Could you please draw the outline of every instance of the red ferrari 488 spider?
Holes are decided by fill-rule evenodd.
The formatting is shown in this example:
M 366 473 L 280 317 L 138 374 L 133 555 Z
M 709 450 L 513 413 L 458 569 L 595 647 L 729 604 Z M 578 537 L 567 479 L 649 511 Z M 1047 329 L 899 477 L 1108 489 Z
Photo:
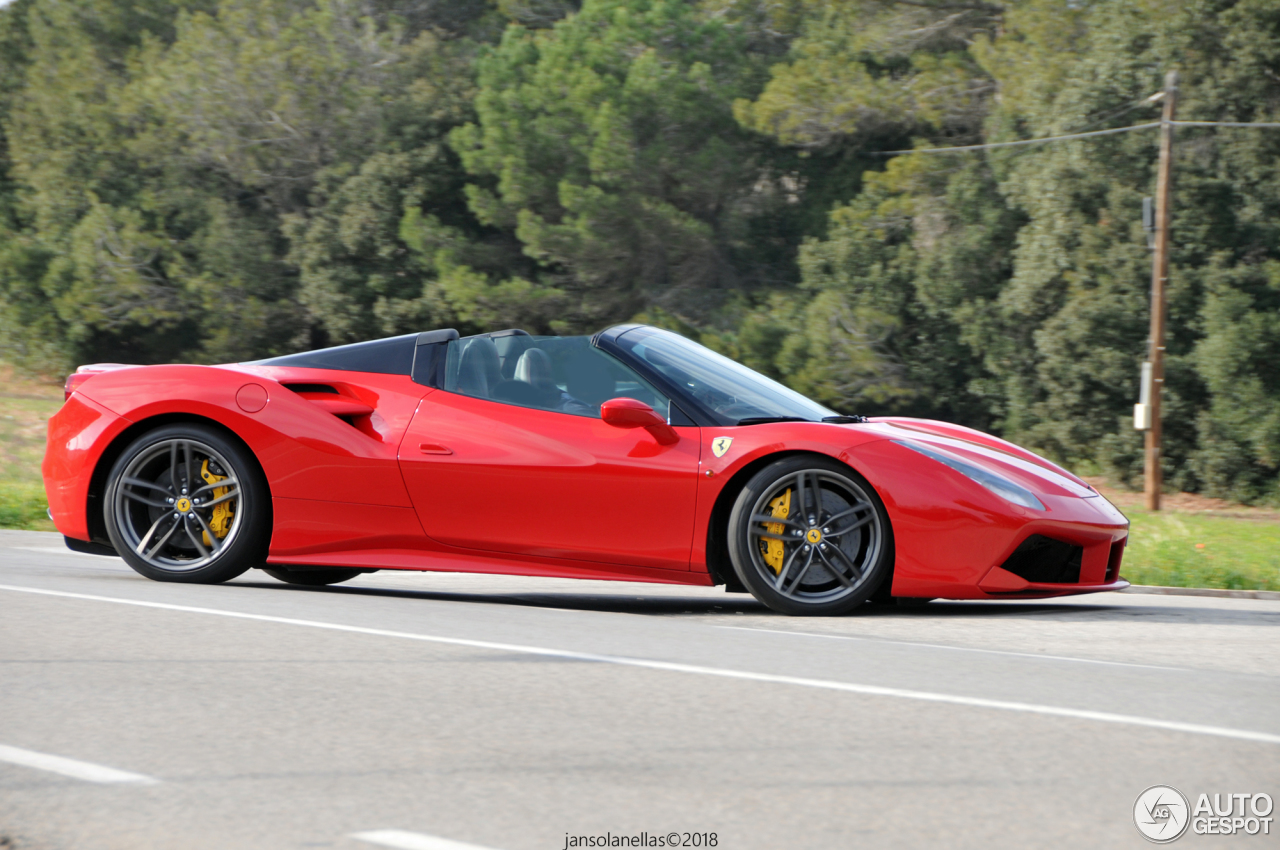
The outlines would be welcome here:
M 844 417 L 676 333 L 626 324 L 589 336 L 547 337 L 511 330 L 461 338 L 454 330 L 439 330 L 233 365 L 84 366 L 68 378 L 66 405 L 50 420 L 44 474 L 52 518 L 72 549 L 118 555 L 143 576 L 165 581 L 219 583 L 256 567 L 285 582 L 322 586 L 381 569 L 473 572 L 712 585 L 750 592 L 770 608 L 790 614 L 839 614 L 873 597 L 996 599 L 1040 597 L 1115 589 L 1129 523 L 1084 481 L 1028 451 L 975 430 L 930 420 Z

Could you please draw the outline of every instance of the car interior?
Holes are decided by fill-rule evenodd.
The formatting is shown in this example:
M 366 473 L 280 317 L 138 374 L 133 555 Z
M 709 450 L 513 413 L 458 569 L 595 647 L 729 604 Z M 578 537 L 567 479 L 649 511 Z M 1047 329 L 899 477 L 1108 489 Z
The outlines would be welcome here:
M 668 401 L 621 363 L 590 345 L 590 337 L 545 337 L 506 331 L 464 338 L 449 342 L 444 390 L 513 405 L 593 417 L 600 417 L 600 405 L 611 398 L 630 397 L 646 402 L 665 418 L 668 414 Z

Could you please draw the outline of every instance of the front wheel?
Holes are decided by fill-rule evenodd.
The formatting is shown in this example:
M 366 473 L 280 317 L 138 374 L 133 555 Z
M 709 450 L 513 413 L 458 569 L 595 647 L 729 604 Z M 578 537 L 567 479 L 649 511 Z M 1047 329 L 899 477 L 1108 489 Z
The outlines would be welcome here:
M 267 484 L 249 451 L 213 428 L 192 422 L 159 427 L 142 435 L 124 450 L 109 474 L 104 501 L 106 528 L 115 550 L 135 571 L 153 580 L 193 583 L 219 583 L 235 577 L 264 561 L 270 537 L 270 508 Z
M 839 615 L 852 610 L 869 598 L 887 578 L 893 563 L 892 529 L 881 500 L 868 482 L 848 467 L 821 457 L 799 456 L 781 459 L 758 472 L 740 493 L 730 515 L 728 531 L 730 556 L 737 575 L 759 601 L 777 612 L 794 615 Z

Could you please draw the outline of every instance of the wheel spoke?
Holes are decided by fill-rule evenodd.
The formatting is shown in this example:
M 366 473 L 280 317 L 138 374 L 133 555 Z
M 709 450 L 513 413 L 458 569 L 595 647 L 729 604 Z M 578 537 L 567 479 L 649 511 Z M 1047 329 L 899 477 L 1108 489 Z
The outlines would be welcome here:
M 822 493 L 820 480 L 814 472 L 802 471 L 796 474 L 799 520 L 803 524 L 801 528 L 808 528 L 810 524 L 820 524 L 822 520 Z M 813 523 L 809 521 L 813 516 Z
M 150 499 L 122 487 L 120 492 L 124 497 L 144 504 L 149 506 L 163 509 L 167 511 L 171 509 L 171 505 L 156 500 Z
M 845 573 L 829 559 L 820 548 L 817 553 L 830 573 L 845 587 L 852 587 L 853 583 Z
M 143 488 L 153 489 L 165 493 L 171 492 L 166 486 L 156 483 L 150 482 L 134 477 L 122 477 L 121 483 Z
M 166 544 L 181 524 L 181 520 L 175 520 L 166 533 L 154 547 L 142 557 L 149 560 L 155 556 Z
M 780 583 L 779 590 L 785 594 L 792 594 L 797 591 L 803 579 L 812 565 L 814 558 L 814 550 L 810 549 L 804 564 L 796 575 L 792 581 L 790 591 L 786 590 Z
M 821 481 L 818 477 L 817 473 L 810 473 L 810 489 L 812 490 L 813 508 L 813 514 L 815 523 L 820 525 L 824 521 L 822 515 L 823 511 Z
M 749 533 L 754 536 L 786 543 L 797 542 L 797 538 L 792 537 L 790 538 L 779 535 L 754 525 L 749 528 Z
M 192 531 L 190 517 L 184 517 L 181 522 L 188 537 L 200 553 L 202 558 L 208 558 L 210 554 L 204 545 L 200 536 Z
M 181 486 L 178 480 L 178 442 L 174 441 L 170 443 L 170 477 L 172 486 L 172 490 L 175 497 L 180 493 Z
M 775 581 L 775 589 L 782 593 L 782 586 L 785 581 L 791 567 L 798 555 L 802 551 L 802 547 L 797 546 L 786 560 Z
M 798 508 L 800 521 L 807 524 L 808 513 L 806 504 L 807 500 L 807 490 L 805 484 L 805 474 L 803 471 L 797 474 L 797 486 Z
M 788 518 L 762 514 L 755 514 L 750 517 L 750 522 L 755 523 L 773 523 L 782 524 L 803 531 L 806 527 L 802 522 Z
M 210 484 L 206 484 L 196 489 L 190 494 L 193 498 L 199 496 L 205 492 L 213 490 L 222 487 L 239 487 L 239 481 L 233 478 L 228 477 L 220 481 Z
M 140 554 L 149 542 L 152 536 L 161 523 L 167 517 L 167 514 L 156 519 L 144 535 L 135 548 L 135 553 Z
M 192 469 L 191 444 L 187 442 L 182 443 L 185 459 L 185 466 L 187 486 L 189 491 L 194 488 L 194 474 Z
M 230 492 L 198 506 L 200 509 L 210 508 L 229 500 L 237 498 L 238 494 L 238 490 Z
M 212 530 L 201 516 L 197 512 L 193 511 L 196 519 L 204 532 L 208 535 L 214 554 L 218 553 L 222 546 L 222 542 Z
M 862 511 L 872 509 L 872 504 L 865 502 L 860 502 L 850 508 L 837 514 L 832 515 L 826 519 L 825 523 L 834 523 L 847 516 L 858 513 Z
M 855 580 L 860 581 L 863 577 L 863 571 L 843 549 L 838 546 L 831 546 L 829 550 L 834 552 L 848 564 Z
M 871 513 L 866 516 L 858 520 L 851 525 L 841 529 L 828 532 L 824 532 L 824 537 L 834 538 L 838 538 L 847 533 L 858 529 L 872 522 L 875 517 L 874 513 Z

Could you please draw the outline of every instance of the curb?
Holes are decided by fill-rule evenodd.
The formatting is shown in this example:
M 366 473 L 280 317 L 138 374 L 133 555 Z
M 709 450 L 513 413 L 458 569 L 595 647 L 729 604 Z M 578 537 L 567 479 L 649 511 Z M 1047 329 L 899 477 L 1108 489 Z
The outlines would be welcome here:
M 1131 585 L 1118 592 L 1128 593 L 1208 597 L 1225 598 L 1237 598 L 1280 601 L 1280 591 L 1229 589 L 1195 588 Z

